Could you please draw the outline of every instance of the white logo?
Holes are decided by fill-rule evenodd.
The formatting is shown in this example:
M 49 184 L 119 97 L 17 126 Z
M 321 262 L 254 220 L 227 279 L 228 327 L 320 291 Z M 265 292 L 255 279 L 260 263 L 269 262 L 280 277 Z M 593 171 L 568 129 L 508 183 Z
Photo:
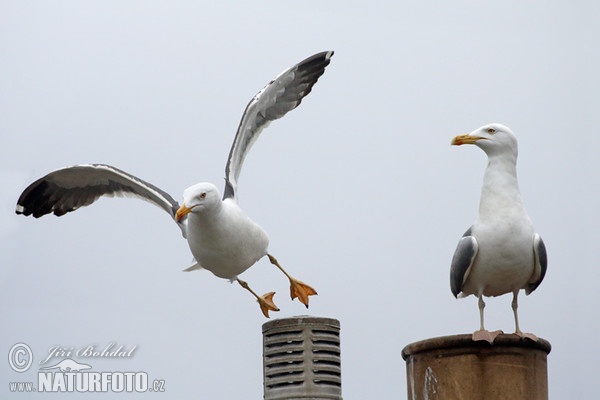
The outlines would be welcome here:
M 165 381 L 161 379 L 149 381 L 148 374 L 142 371 L 130 372 L 113 371 L 109 372 L 95 372 L 90 364 L 78 362 L 71 358 L 63 358 L 60 362 L 55 361 L 50 365 L 38 368 L 37 387 L 34 382 L 9 382 L 10 392 L 143 392 L 165 392 Z M 53 358 L 74 356 L 85 358 L 125 358 L 132 357 L 137 345 L 129 349 L 111 343 L 105 347 L 98 349 L 92 345 L 82 347 L 78 349 L 54 346 L 48 350 L 48 355 L 38 363 L 43 365 Z M 9 364 L 14 371 L 21 373 L 27 371 L 33 363 L 33 353 L 30 347 L 23 343 L 17 343 L 9 349 L 8 360 Z
M 91 369 L 90 365 L 79 363 L 71 359 L 65 359 L 55 365 L 47 367 L 40 368 L 40 370 L 47 370 L 52 369 L 59 368 L 61 372 L 78 372 L 82 370 Z
M 22 343 L 17 343 L 11 347 L 9 352 L 8 359 L 10 365 L 13 370 L 20 373 L 27 371 L 31 367 L 33 359 L 33 354 L 30 347 L 26 344 Z
M 48 368 L 60 368 L 62 372 L 38 372 L 38 379 L 37 392 L 44 392 L 135 392 L 158 391 L 164 391 L 164 381 L 160 380 L 155 380 L 152 387 L 149 388 L 147 373 L 143 372 L 83 372 L 72 369 L 68 372 L 62 371 L 65 362 L 70 361 L 75 364 L 67 363 L 75 368 L 89 369 L 91 367 L 85 364 L 79 364 L 70 359 L 66 359 L 54 367 Z

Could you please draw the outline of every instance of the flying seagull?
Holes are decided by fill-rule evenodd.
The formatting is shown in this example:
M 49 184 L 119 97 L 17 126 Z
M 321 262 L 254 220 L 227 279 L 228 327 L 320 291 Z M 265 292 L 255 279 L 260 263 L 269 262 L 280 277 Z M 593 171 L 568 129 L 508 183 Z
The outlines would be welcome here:
M 218 277 L 236 281 L 255 296 L 265 317 L 269 317 L 269 311 L 280 311 L 273 301 L 274 291 L 259 296 L 238 276 L 265 256 L 289 278 L 292 301 L 296 297 L 308 308 L 309 296 L 318 294 L 312 287 L 290 276 L 268 251 L 269 240 L 265 231 L 248 217 L 238 205 L 236 198 L 238 180 L 245 157 L 264 128 L 298 106 L 324 72 L 334 52 L 328 51 L 313 55 L 281 73 L 252 98 L 244 111 L 227 160 L 225 171 L 225 186 L 222 198 L 216 186 L 210 183 L 198 183 L 184 190 L 182 206 L 167 193 L 152 184 L 119 169 L 105 164 L 76 165 L 54 171 L 34 182 L 24 190 L 17 202 L 16 213 L 37 218 L 50 213 L 60 216 L 92 203 L 102 196 L 133 196 L 150 202 L 166 211 L 178 225 L 187 241 L 196 263 L 184 271 L 207 269 Z
M 490 344 L 501 331 L 488 332 L 484 327 L 484 303 L 483 296 L 498 296 L 508 293 L 513 293 L 512 307 L 517 335 L 537 341 L 537 336 L 520 331 L 517 313 L 519 291 L 523 288 L 528 295 L 537 288 L 545 277 L 547 266 L 547 255 L 544 243 L 539 235 L 535 231 L 531 220 L 524 207 L 519 191 L 516 173 L 516 166 L 518 149 L 516 137 L 508 127 L 500 124 L 488 124 L 468 134 L 456 136 L 452 141 L 451 145 L 475 144 L 487 154 L 489 161 L 484 176 L 478 217 L 475 222 L 465 233 L 459 242 L 451 262 L 450 283 L 452 294 L 457 297 L 477 296 L 480 315 L 480 330 L 473 333 L 473 340 L 487 340 Z

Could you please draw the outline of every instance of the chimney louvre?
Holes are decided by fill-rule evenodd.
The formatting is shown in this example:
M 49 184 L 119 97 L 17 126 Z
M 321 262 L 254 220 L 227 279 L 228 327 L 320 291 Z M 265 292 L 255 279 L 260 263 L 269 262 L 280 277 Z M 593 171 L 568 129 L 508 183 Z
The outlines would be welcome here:
M 338 320 L 305 316 L 301 316 L 271 321 L 263 325 L 264 398 L 268 400 L 317 399 L 330 399 L 341 400 L 340 326 Z

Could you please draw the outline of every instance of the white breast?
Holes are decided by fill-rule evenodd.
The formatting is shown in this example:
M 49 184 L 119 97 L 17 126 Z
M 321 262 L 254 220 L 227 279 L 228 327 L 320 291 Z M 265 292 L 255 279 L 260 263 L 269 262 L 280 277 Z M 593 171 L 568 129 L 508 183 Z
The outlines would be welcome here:
M 188 220 L 188 231 L 187 238 L 192 254 L 201 267 L 210 271 L 215 275 L 219 277 L 232 280 L 266 255 L 269 241 L 267 234 L 263 229 L 247 217 L 239 207 L 231 200 L 225 200 L 219 212 L 206 215 L 190 213 Z

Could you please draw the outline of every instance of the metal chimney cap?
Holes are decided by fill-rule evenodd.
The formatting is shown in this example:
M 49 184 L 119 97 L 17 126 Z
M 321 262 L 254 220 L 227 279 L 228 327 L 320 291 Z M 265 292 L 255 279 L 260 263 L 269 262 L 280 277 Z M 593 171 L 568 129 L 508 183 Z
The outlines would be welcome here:
M 306 315 L 301 315 L 285 318 L 272 320 L 267 322 L 262 325 L 262 332 L 264 333 L 272 329 L 285 327 L 296 326 L 304 326 L 316 324 L 320 326 L 328 326 L 339 329 L 340 327 L 340 321 L 336 319 L 332 318 L 324 317 L 318 317 Z

